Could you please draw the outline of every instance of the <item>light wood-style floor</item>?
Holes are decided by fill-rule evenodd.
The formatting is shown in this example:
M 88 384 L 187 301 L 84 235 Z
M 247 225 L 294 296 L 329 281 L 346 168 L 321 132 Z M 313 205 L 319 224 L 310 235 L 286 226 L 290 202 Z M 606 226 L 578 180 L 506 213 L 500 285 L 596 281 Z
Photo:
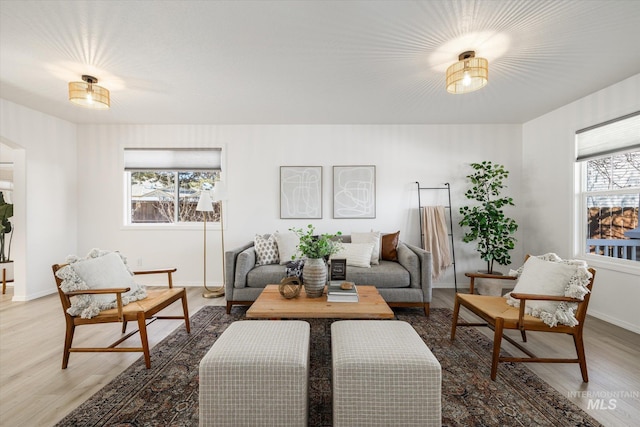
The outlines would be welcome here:
M 0 426 L 49 426 L 54 424 L 109 382 L 141 356 L 136 353 L 73 353 L 67 370 L 60 370 L 64 330 L 64 320 L 57 294 L 26 302 L 11 302 L 13 288 L 9 288 L 0 301 Z M 640 425 L 640 335 L 625 330 L 594 318 L 588 318 L 585 328 L 585 338 L 590 380 L 588 384 L 582 382 L 577 364 L 528 364 L 530 368 L 561 393 L 606 426 L 623 426 Z M 571 337 L 529 333 L 529 346 L 537 353 L 574 355 Z M 119 328 L 111 324 L 77 328 L 75 342 L 85 344 L 110 342 L 119 335 Z M 156 321 L 149 328 L 151 346 L 155 345 L 183 322 L 172 321 Z M 203 299 L 199 288 L 188 288 L 188 296 L 191 316 L 204 305 L 225 305 L 224 299 Z M 432 307 L 453 307 L 453 289 L 434 289 Z M 509 351 L 516 352 L 514 348 L 504 347 Z

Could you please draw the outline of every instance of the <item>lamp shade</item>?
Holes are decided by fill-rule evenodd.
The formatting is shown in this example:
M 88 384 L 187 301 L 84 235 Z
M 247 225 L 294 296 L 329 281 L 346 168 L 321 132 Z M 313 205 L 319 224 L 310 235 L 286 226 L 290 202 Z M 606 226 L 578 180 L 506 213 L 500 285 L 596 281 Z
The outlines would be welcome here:
M 70 82 L 68 86 L 69 94 L 69 100 L 73 103 L 87 108 L 104 110 L 110 108 L 110 94 L 108 90 L 102 87 L 97 85 L 98 79 L 92 76 L 84 75 L 82 77 L 83 82 Z
M 216 201 L 222 201 L 227 200 L 228 196 L 226 184 L 222 181 L 219 181 L 215 183 L 213 190 L 213 200 Z
M 214 211 L 213 206 L 213 202 L 210 196 L 208 191 L 202 191 L 196 208 L 196 211 L 201 212 L 212 212 Z
M 488 61 L 484 58 L 475 57 L 475 51 L 467 51 L 459 55 L 459 61 L 450 66 L 446 72 L 446 88 L 449 93 L 456 94 L 461 94 L 471 92 L 479 89 L 485 86 L 488 82 Z

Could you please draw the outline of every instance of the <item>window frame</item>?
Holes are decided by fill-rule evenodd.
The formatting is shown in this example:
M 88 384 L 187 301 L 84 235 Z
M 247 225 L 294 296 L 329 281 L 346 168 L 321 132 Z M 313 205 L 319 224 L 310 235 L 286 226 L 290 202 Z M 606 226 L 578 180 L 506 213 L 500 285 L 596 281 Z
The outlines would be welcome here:
M 587 239 L 588 218 L 586 214 L 587 210 L 587 199 L 591 196 L 610 196 L 640 192 L 640 186 L 635 186 L 619 189 L 588 191 L 587 186 L 587 168 L 589 160 L 599 157 L 609 157 L 630 152 L 639 152 L 638 146 L 635 144 L 630 146 L 609 151 L 602 151 L 600 156 L 598 155 L 580 159 L 576 155 L 574 163 L 574 253 L 576 258 L 583 259 L 591 265 L 615 271 L 636 275 L 640 275 L 640 260 L 630 260 L 608 256 L 592 254 L 586 251 Z M 592 127 L 577 131 L 575 137 L 576 154 L 578 151 L 578 140 L 579 134 L 592 128 L 597 128 L 611 123 L 615 123 L 629 117 L 638 116 L 637 112 Z
M 587 196 L 626 194 L 634 192 L 634 188 L 619 189 L 607 191 L 602 191 L 586 192 L 587 161 L 576 163 L 576 181 L 577 185 L 576 198 L 576 215 L 578 219 L 576 222 L 577 226 L 575 231 L 576 237 L 575 241 L 576 245 L 574 249 L 577 258 L 586 260 L 591 265 L 603 267 L 631 273 L 640 274 L 640 261 L 636 261 L 606 256 L 593 254 L 586 252 L 588 219 L 585 213 L 587 209 Z
M 149 167 L 146 171 L 165 172 L 170 172 L 176 174 L 176 179 L 174 180 L 175 192 L 175 198 L 179 197 L 179 188 L 180 184 L 178 179 L 177 174 L 181 172 L 218 172 L 221 178 L 224 167 L 224 155 L 227 147 L 219 145 L 215 147 L 192 148 L 174 147 L 169 147 L 151 148 L 143 147 L 121 146 L 121 151 L 123 154 L 120 159 L 121 164 L 123 192 L 122 190 L 121 230 L 153 230 L 170 231 L 174 230 L 178 231 L 183 230 L 202 230 L 204 221 L 184 222 L 154 223 L 135 223 L 131 221 L 131 173 L 136 171 L 130 170 L 126 170 L 124 156 L 125 150 L 163 150 L 170 151 L 199 150 L 212 150 L 220 152 L 219 168 L 211 169 L 197 169 L 191 170 L 183 168 L 178 168 L 170 169 Z M 222 210 L 222 218 L 218 221 L 206 221 L 206 228 L 213 231 L 222 230 L 222 224 L 224 224 L 226 229 L 227 216 L 225 206 Z M 176 218 L 178 205 L 174 203 L 174 218 Z M 138 171 L 140 171 L 145 168 L 139 168 Z

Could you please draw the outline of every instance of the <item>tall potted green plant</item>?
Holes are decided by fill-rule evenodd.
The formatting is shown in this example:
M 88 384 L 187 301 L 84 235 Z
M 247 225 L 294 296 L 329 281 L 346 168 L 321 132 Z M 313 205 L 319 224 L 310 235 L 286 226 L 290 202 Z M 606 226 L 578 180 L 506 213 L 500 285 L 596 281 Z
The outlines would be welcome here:
M 12 233 L 7 243 L 7 235 L 13 231 L 11 222 L 9 220 L 13 215 L 13 204 L 7 203 L 4 199 L 4 194 L 0 191 L 0 263 L 4 263 L 11 262 L 10 253 Z
M 501 195 L 502 190 L 506 187 L 504 183 L 510 173 L 501 165 L 495 164 L 490 161 L 484 161 L 480 163 L 472 163 L 473 173 L 467 176 L 472 185 L 465 194 L 466 198 L 478 203 L 474 205 L 461 207 L 459 211 L 463 216 L 459 224 L 463 227 L 469 227 L 463 237 L 463 241 L 467 243 L 477 241 L 477 250 L 483 260 L 487 262 L 487 270 L 488 274 L 494 274 L 494 261 L 503 266 L 511 263 L 510 252 L 514 248 L 516 240 L 513 235 L 518 228 L 516 222 L 504 214 L 503 206 L 514 206 L 512 198 Z

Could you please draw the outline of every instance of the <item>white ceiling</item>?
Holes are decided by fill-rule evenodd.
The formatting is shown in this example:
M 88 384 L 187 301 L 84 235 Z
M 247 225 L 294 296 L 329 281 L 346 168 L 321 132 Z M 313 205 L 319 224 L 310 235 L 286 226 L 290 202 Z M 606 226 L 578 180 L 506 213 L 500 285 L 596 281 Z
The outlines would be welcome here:
M 314 124 L 522 123 L 640 72 L 640 0 L 550 0 L 331 1 L 0 1 L 0 97 L 76 123 Z M 446 93 L 444 71 L 462 51 L 474 49 L 489 60 L 489 84 L 483 89 L 463 96 Z M 94 74 L 111 93 L 112 105 L 110 111 L 91 111 L 67 102 L 67 82 L 80 80 L 81 74 Z

